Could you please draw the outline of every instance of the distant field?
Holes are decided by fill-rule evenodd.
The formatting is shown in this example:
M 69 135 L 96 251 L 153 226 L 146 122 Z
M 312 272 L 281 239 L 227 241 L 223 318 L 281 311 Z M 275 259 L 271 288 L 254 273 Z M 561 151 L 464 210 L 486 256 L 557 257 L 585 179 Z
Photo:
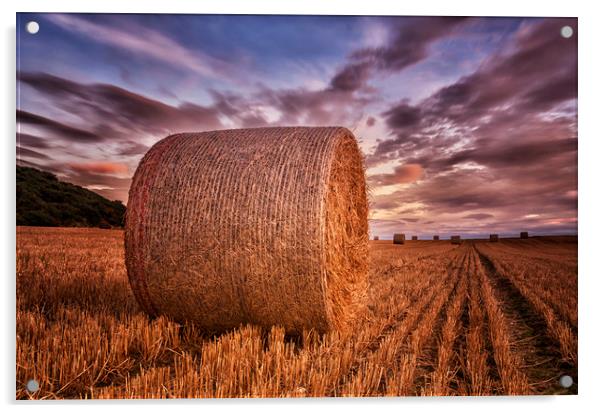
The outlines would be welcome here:
M 459 246 L 446 241 L 407 241 L 405 245 L 393 245 L 391 241 L 371 241 L 370 299 L 369 312 L 350 335 L 331 334 L 321 337 L 306 331 L 302 337 L 286 337 L 279 327 L 266 332 L 247 325 L 220 336 L 208 337 L 193 326 L 181 326 L 161 317 L 153 321 L 140 311 L 129 288 L 124 264 L 123 231 L 116 230 L 17 227 L 16 398 L 296 397 L 315 396 L 573 394 L 577 393 L 577 237 L 553 237 L 489 241 L 465 241 Z M 570 374 L 576 383 L 567 390 L 558 385 L 559 376 Z M 29 395 L 24 387 L 29 379 L 39 380 L 41 390 Z

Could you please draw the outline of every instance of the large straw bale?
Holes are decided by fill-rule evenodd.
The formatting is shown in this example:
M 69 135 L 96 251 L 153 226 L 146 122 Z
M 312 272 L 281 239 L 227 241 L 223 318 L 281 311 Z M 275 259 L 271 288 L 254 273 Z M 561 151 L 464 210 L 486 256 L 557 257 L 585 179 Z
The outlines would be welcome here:
M 433 238 L 433 240 L 438 241 L 440 239 L 439 235 L 434 235 Z
M 497 234 L 490 234 L 490 242 L 498 242 L 499 240 L 499 235 Z
M 451 243 L 454 244 L 458 245 L 461 244 L 461 237 L 458 235 L 455 235 L 451 236 Z
M 529 238 L 528 233 L 529 232 L 520 232 L 520 238 L 523 239 L 527 239 Z
M 289 333 L 300 333 L 304 328 L 319 331 L 346 330 L 363 311 L 366 294 L 368 245 L 367 199 L 363 160 L 354 137 L 348 129 L 337 127 L 292 127 L 229 130 L 171 135 L 154 145 L 140 162 L 130 189 L 125 231 L 126 261 L 131 286 L 141 307 L 151 315 L 163 314 L 181 322 L 190 321 L 214 333 L 249 323 L 268 327 L 281 324 Z

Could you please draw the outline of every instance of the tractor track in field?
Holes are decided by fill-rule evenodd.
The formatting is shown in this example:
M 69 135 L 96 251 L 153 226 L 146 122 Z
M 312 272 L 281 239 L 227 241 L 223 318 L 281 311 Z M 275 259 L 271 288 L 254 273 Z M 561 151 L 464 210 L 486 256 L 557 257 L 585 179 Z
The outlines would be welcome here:
M 469 297 L 475 305 L 479 307 L 481 316 L 480 322 L 475 321 L 471 321 L 469 316 L 468 327 L 468 332 L 472 327 L 482 339 L 482 347 L 475 350 L 480 350 L 476 356 L 484 355 L 484 374 L 479 383 L 474 383 L 469 379 L 471 389 L 475 392 L 475 385 L 479 388 L 479 394 L 484 395 L 495 394 L 493 389 L 502 387 L 501 383 L 501 379 L 495 362 L 493 344 L 490 337 L 490 332 L 491 328 L 490 321 L 484 306 L 482 287 L 479 277 L 479 272 L 476 266 L 476 261 L 478 257 L 474 248 L 471 254 L 468 274 L 470 284 L 469 289 Z M 468 377 L 470 375 L 468 365 L 464 365 L 464 371 Z M 474 294 L 474 297 L 470 297 L 470 294 Z M 468 343 L 466 347 L 468 349 Z
M 543 293 L 538 294 L 538 296 L 549 308 L 554 313 L 554 317 L 562 321 L 566 322 L 572 333 L 576 336 L 578 335 L 578 327 L 576 318 L 572 318 L 564 314 L 557 301 L 547 299 Z M 502 258 L 497 257 L 491 258 L 485 253 L 479 253 L 492 264 L 494 272 L 496 271 L 495 266 L 503 268 L 507 264 L 512 262 L 512 259 L 506 257 Z M 553 261 L 554 265 L 556 268 L 560 267 L 565 268 L 565 273 L 571 273 L 572 271 L 576 271 L 576 267 L 565 264 L 559 265 L 559 263 Z M 550 264 L 550 262 L 534 257 L 530 261 L 539 265 L 542 263 Z M 529 258 L 529 257 L 523 254 L 514 254 L 513 257 L 522 260 Z M 516 288 L 516 281 L 508 280 Z M 518 293 L 522 295 L 519 288 L 517 288 Z M 504 274 L 500 274 L 502 277 L 507 278 Z M 495 265 L 493 264 L 492 259 L 495 259 Z M 505 251 L 504 254 L 508 254 Z
M 547 332 L 547 325 L 545 319 L 533 308 L 529 302 L 509 279 L 498 272 L 490 259 L 474 247 L 477 256 L 500 304 L 501 309 L 509 325 L 512 341 L 512 349 L 521 356 L 524 362 L 520 369 L 526 374 L 533 394 L 541 394 L 547 392 L 576 394 L 577 389 L 576 379 L 577 375 L 576 367 L 567 362 L 563 361 L 556 342 Z M 568 391 L 558 384 L 559 378 L 565 374 L 571 375 L 576 382 Z

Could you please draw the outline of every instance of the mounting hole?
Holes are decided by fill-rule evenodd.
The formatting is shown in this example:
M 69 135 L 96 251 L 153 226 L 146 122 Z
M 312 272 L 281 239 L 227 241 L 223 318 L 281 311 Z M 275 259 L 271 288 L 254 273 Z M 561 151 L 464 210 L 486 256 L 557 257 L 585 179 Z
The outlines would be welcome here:
M 567 375 L 560 376 L 559 383 L 562 387 L 567 388 L 571 387 L 573 384 L 573 380 L 571 376 Z
M 26 388 L 28 392 L 33 393 L 37 392 L 39 389 L 39 384 L 37 380 L 31 379 L 33 380 L 29 380 L 26 385 Z
M 562 37 L 567 38 L 567 39 L 572 37 L 573 33 L 573 30 L 571 26 L 563 26 L 561 29 L 560 33 Z
M 38 23 L 35 21 L 29 21 L 26 25 L 26 31 L 31 34 L 35 34 L 38 33 L 39 29 L 40 28 Z

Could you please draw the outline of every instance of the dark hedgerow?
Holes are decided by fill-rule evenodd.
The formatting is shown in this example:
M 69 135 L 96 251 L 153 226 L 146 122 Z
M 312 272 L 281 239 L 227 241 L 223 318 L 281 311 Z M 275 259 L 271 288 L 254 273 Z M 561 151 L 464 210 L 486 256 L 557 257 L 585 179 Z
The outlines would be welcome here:
M 58 180 L 53 174 L 28 167 L 17 166 L 16 175 L 16 224 L 24 226 L 99 227 L 104 228 L 123 227 L 126 208 L 121 201 L 111 201 L 96 193 L 82 187 Z

